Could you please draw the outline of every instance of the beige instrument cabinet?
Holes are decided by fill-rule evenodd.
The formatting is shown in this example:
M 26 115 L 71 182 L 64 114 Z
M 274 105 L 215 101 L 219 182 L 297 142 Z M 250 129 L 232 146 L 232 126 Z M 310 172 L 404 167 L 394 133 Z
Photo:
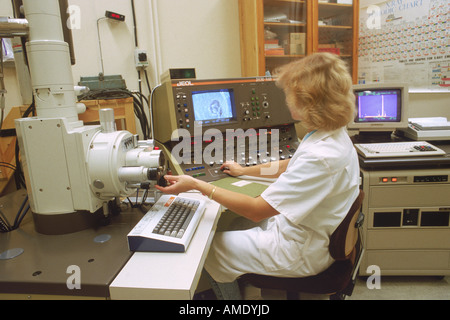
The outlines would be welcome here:
M 367 269 L 372 265 L 379 266 L 382 275 L 436 275 L 441 276 L 450 275 L 450 228 L 449 224 L 450 208 L 450 199 L 449 168 L 438 168 L 434 169 L 392 170 L 361 170 L 362 186 L 366 196 L 364 200 L 362 210 L 365 214 L 366 218 L 363 229 L 363 236 L 365 252 L 360 268 L 360 275 L 371 275 L 373 271 Z

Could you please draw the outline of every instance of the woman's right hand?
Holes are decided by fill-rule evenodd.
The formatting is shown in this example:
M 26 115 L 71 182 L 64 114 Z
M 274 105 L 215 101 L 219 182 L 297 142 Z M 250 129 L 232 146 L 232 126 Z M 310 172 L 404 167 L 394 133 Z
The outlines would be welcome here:
M 244 167 L 243 167 L 237 163 L 232 161 L 227 161 L 221 166 L 220 170 L 221 170 L 225 173 L 231 176 L 236 177 L 244 174 Z

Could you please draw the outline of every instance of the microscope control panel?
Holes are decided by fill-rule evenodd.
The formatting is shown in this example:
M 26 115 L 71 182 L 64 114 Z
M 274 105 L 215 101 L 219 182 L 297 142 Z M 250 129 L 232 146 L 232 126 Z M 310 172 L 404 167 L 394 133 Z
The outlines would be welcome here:
M 267 86 L 258 86 L 256 82 L 251 88 L 241 87 L 242 92 L 240 92 L 241 100 L 236 103 L 237 110 L 231 109 L 232 115 L 235 111 L 234 117 L 225 121 L 230 122 L 236 121 L 241 123 L 240 127 L 242 127 L 245 123 L 247 127 L 252 125 L 254 123 L 261 125 L 265 125 L 270 122 L 272 109 L 270 109 L 270 99 Z M 192 101 L 192 92 L 189 90 L 182 90 L 185 88 L 174 88 L 176 108 L 178 113 L 178 128 L 190 128 L 195 120 L 195 110 Z M 219 109 L 220 107 L 216 99 L 209 107 L 209 112 L 214 115 L 220 116 L 223 111 Z M 206 121 L 204 122 L 206 125 L 210 123 L 219 123 L 222 121 L 215 119 L 210 122 Z M 246 88 L 250 92 L 245 95 Z M 257 88 L 261 89 L 261 92 L 257 92 Z
M 224 133 L 229 129 L 245 129 L 275 126 L 294 123 L 289 111 L 285 104 L 285 94 L 276 84 L 274 79 L 270 77 L 257 77 L 251 78 L 211 80 L 172 80 L 164 82 L 155 92 L 154 127 L 156 140 L 165 143 L 170 140 L 175 129 L 187 129 L 192 136 L 196 135 L 195 127 L 202 129 L 202 133 L 211 128 L 217 129 Z
M 244 166 L 249 166 L 291 158 L 298 146 L 298 140 L 294 121 L 286 104 L 284 92 L 276 84 L 275 78 L 267 77 L 250 78 L 211 80 L 170 80 L 163 83 L 155 92 L 154 127 L 155 139 L 166 152 L 166 158 L 178 158 L 168 166 L 178 174 L 187 174 L 206 181 L 212 181 L 227 176 L 219 169 L 225 161 L 234 161 Z M 184 143 L 184 150 L 180 150 L 179 143 Z

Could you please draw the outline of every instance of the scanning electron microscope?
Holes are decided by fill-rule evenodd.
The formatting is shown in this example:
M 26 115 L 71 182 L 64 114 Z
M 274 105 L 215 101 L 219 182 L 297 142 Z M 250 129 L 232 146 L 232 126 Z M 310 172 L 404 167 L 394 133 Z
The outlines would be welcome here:
M 84 125 L 77 115 L 85 111 L 85 105 L 77 103 L 70 60 L 69 46 L 64 40 L 59 0 L 23 0 L 24 13 L 29 27 L 28 40 L 26 48 L 37 117 L 16 119 L 16 130 L 20 148 L 21 160 L 24 170 L 29 201 L 37 231 L 44 234 L 61 234 L 78 231 L 91 227 L 95 216 L 109 215 L 111 203 L 115 203 L 119 198 L 131 195 L 143 184 L 152 185 L 164 182 L 165 162 L 162 152 L 154 148 L 153 140 L 139 141 L 137 136 L 127 131 L 116 131 L 113 109 L 100 110 L 100 125 Z

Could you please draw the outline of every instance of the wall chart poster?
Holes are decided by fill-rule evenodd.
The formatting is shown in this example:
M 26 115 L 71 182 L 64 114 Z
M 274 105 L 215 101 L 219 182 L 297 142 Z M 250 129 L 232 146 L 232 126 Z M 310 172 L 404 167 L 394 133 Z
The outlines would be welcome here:
M 381 1 L 377 4 L 362 8 L 360 14 L 360 25 L 358 83 L 384 82 L 410 82 L 410 91 L 441 92 L 450 92 L 450 42 L 449 35 L 450 23 L 450 0 L 393 0 L 389 1 Z

